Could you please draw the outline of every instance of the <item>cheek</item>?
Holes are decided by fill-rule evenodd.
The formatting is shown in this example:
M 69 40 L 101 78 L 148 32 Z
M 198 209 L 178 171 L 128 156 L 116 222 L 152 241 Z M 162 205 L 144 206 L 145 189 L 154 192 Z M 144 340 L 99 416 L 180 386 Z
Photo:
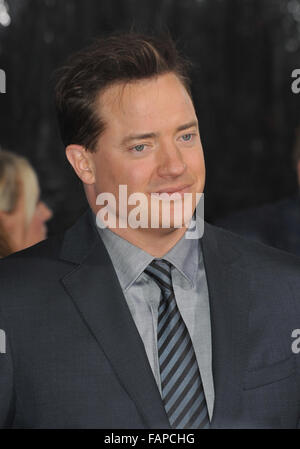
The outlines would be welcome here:
M 189 169 L 189 171 L 193 177 L 195 182 L 195 188 L 197 192 L 203 192 L 204 190 L 206 173 L 205 170 L 205 165 L 203 151 L 198 151 L 194 153 L 190 153 L 186 160 L 185 161 Z
M 121 180 L 122 174 L 122 167 L 119 161 L 105 153 L 101 154 L 101 160 L 97 161 L 95 165 L 96 169 L 95 177 L 95 181 L 97 192 L 98 193 L 110 192 L 114 192 L 117 188 L 117 181 Z
M 112 157 L 104 156 L 102 162 L 97 168 L 96 178 L 97 192 L 118 192 L 119 185 L 126 185 L 128 189 L 128 192 L 143 192 L 145 187 L 148 185 L 151 174 L 151 169 L 149 161 L 143 160 L 130 160 L 120 157 Z
M 37 216 L 34 216 L 29 226 L 29 231 L 37 234 L 41 232 L 43 228 L 43 223 L 41 219 Z
M 131 164 L 126 167 L 126 173 L 128 189 L 130 191 L 140 192 L 144 192 L 151 181 L 151 177 L 153 172 L 153 168 L 150 159 L 144 160 L 135 161 L 131 162 Z
M 186 163 L 192 172 L 201 176 L 205 173 L 205 166 L 203 153 L 202 149 L 197 150 L 189 153 L 186 157 L 185 160 Z
M 30 246 L 46 238 L 46 229 L 43 224 L 41 220 L 38 217 L 34 216 L 28 227 L 26 231 L 25 238 L 25 242 L 26 246 Z

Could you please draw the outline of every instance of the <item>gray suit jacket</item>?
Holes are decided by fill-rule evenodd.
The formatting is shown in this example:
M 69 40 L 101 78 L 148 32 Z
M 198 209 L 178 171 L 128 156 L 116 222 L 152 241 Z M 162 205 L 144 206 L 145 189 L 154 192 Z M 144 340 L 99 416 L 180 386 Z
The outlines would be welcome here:
M 111 262 L 92 220 L 91 212 L 87 211 L 68 231 L 0 261 L 0 328 L 6 332 L 6 354 L 0 354 L 0 426 L 24 428 L 170 428 L 166 414 L 141 339 L 135 326 Z M 212 428 L 297 428 L 300 417 L 300 356 L 292 352 L 291 331 L 300 327 L 300 260 L 293 256 L 243 239 L 230 233 L 207 224 L 202 242 L 210 299 L 215 403 L 212 422 Z

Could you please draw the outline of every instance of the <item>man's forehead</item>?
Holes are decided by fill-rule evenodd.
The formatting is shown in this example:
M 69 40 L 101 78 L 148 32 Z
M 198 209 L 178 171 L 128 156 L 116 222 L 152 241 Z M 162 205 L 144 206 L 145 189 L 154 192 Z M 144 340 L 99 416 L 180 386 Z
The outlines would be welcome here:
M 181 125 L 197 120 L 192 100 L 182 84 L 175 75 L 169 74 L 153 78 L 132 83 L 120 83 L 112 86 L 105 91 L 99 99 L 98 106 L 98 112 L 101 118 L 105 123 L 106 130 L 116 133 L 128 134 L 137 133 L 157 133 L 161 130 L 163 132 L 172 132 Z
M 192 101 L 181 81 L 173 74 L 165 74 L 157 77 L 128 83 L 122 83 L 114 84 L 101 93 L 98 99 L 98 110 L 102 118 L 111 120 L 116 119 L 126 122 L 134 120 L 138 121 L 143 120 L 155 120 L 161 116 L 170 119 L 177 115 L 181 116 L 184 122 L 193 120 L 195 117 L 195 113 Z

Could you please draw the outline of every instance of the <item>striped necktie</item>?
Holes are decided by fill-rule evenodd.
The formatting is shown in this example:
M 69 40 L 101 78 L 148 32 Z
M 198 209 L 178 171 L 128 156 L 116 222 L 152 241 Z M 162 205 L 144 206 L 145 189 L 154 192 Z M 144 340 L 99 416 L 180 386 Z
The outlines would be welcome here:
M 151 277 L 157 283 L 160 288 L 162 293 L 162 297 L 159 304 L 158 314 L 157 335 L 158 353 L 163 403 L 172 428 L 179 429 L 209 428 L 209 419 L 206 401 L 200 374 L 191 339 L 187 328 L 178 309 L 172 284 L 171 273 L 171 264 L 163 259 L 154 259 L 145 270 L 145 273 Z

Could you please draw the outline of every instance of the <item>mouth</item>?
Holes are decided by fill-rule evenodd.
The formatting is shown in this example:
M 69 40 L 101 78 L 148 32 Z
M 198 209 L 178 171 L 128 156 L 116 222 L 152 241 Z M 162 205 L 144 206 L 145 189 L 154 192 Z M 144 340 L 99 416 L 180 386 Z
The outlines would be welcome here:
M 190 190 L 191 185 L 182 185 L 178 186 L 172 187 L 167 187 L 163 189 L 161 189 L 155 192 L 152 192 L 153 195 L 158 195 L 164 193 L 171 194 L 176 193 L 183 194 L 189 192 Z

